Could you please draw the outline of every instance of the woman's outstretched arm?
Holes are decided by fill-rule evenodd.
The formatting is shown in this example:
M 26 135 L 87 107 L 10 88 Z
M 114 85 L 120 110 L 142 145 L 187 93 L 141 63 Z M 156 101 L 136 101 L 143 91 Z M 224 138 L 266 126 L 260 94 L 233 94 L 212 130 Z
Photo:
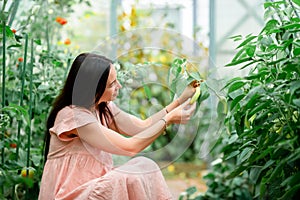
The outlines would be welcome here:
M 110 128 L 121 133 L 122 134 L 132 136 L 150 127 L 157 122 L 167 114 L 180 105 L 193 95 L 195 91 L 195 89 L 192 85 L 188 85 L 180 96 L 175 100 L 158 112 L 143 120 L 135 116 L 121 110 L 118 113 L 114 118 L 116 122 L 117 126 L 117 129 L 112 123 L 110 127 Z
M 77 128 L 77 135 L 84 141 L 93 146 L 114 154 L 130 156 L 133 156 L 144 149 L 154 141 L 164 130 L 167 125 L 171 123 L 184 124 L 188 122 L 195 109 L 196 105 L 190 105 L 188 101 L 179 106 L 175 109 L 153 124 L 147 128 L 131 137 L 125 137 L 121 135 L 113 130 L 107 128 L 98 123 L 91 123 L 87 125 Z

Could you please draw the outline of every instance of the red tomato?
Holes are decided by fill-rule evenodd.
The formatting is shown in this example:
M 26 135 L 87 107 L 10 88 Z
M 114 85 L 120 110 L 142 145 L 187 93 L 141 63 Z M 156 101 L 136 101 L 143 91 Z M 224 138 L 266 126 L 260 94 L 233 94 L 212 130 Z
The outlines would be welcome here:
M 71 43 L 71 41 L 68 37 L 66 40 L 65 38 L 64 44 L 66 45 L 70 45 Z
M 56 22 L 57 22 L 62 25 L 65 25 L 67 22 L 67 20 L 61 17 L 56 17 Z
M 12 148 L 16 148 L 17 146 L 17 144 L 15 143 L 11 143 L 10 146 Z

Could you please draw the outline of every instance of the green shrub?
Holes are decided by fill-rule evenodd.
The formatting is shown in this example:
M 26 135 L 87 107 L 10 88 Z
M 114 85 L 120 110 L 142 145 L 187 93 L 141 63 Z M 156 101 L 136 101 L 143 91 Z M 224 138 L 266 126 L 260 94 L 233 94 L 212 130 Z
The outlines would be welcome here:
M 300 4 L 298 0 L 292 1 L 280 1 L 268 2 L 264 3 L 266 24 L 258 35 L 238 36 L 232 38 L 238 41 L 243 40 L 238 47 L 237 53 L 228 67 L 238 65 L 242 68 L 250 67 L 248 75 L 231 79 L 224 88 L 227 92 L 227 97 L 229 105 L 229 111 L 225 120 L 226 132 L 218 143 L 222 148 L 220 152 L 221 160 L 219 164 L 213 166 L 212 171 L 206 177 L 208 188 L 206 193 L 195 198 L 202 199 L 296 199 L 300 193 L 300 173 L 299 169 L 300 163 L 300 80 L 300 41 L 299 37 L 300 27 L 299 8 Z

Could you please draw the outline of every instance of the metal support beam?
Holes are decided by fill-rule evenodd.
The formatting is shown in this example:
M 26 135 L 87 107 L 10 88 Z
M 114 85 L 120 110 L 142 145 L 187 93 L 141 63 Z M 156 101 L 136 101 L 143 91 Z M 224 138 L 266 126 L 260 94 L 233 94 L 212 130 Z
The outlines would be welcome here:
M 215 66 L 216 56 L 216 46 L 215 39 L 216 41 L 215 32 L 215 0 L 210 0 L 209 3 L 209 66 L 210 70 L 211 70 L 217 66 Z
M 197 38 L 198 22 L 198 11 L 197 13 L 198 9 L 197 10 L 198 6 L 198 0 L 193 0 L 193 28 L 192 26 L 193 30 L 193 38 L 194 42 L 193 53 L 195 55 L 197 55 L 198 51 L 197 52 L 198 47 L 197 46 L 197 40 L 198 42 Z
M 220 50 L 221 48 L 229 37 L 233 36 L 235 30 L 236 30 L 251 17 L 252 17 L 262 26 L 264 23 L 263 19 L 257 15 L 257 14 L 256 10 L 257 6 L 251 6 L 243 0 L 241 0 L 237 2 L 239 3 L 245 8 L 246 12 L 224 35 L 218 40 L 217 46 L 218 46 Z
M 110 11 L 110 36 L 113 40 L 113 38 L 117 33 L 117 7 L 119 3 L 119 0 L 111 0 Z M 112 50 L 109 55 L 111 59 L 115 60 L 117 56 L 117 52 L 116 45 L 113 41 L 111 44 L 112 46 Z

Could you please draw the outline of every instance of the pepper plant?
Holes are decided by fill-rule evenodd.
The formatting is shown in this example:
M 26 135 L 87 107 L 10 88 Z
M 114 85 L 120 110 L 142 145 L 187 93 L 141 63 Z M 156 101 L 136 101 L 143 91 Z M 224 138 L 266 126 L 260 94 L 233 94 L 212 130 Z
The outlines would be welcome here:
M 286 1 L 266 2 L 264 5 L 266 22 L 265 26 L 257 36 L 251 35 L 247 36 L 238 47 L 239 51 L 233 59 L 227 66 L 242 64 L 243 68 L 251 66 L 249 74 L 242 78 L 234 78 L 225 86 L 227 90 L 230 103 L 230 113 L 225 122 L 228 127 L 232 144 L 223 148 L 224 158 L 222 159 L 234 162 L 237 167 L 229 174 L 228 178 L 233 178 L 247 174 L 250 188 L 250 192 L 253 198 L 274 199 L 287 199 L 296 198 L 300 190 L 300 140 L 299 136 L 300 124 L 300 120 L 299 116 L 300 110 L 300 42 L 299 36 L 300 30 L 300 24 L 299 11 L 300 1 Z M 234 38 L 239 39 L 239 36 Z
M 266 24 L 258 35 L 237 36 L 231 37 L 237 41 L 241 41 L 237 48 L 237 52 L 233 59 L 226 67 L 239 66 L 243 68 L 249 68 L 249 73 L 244 77 L 236 77 L 231 79 L 224 88 L 226 92 L 229 105 L 229 111 L 225 120 L 226 131 L 218 143 L 221 148 L 219 161 L 212 166 L 212 172 L 206 175 L 208 190 L 204 195 L 199 195 L 189 199 L 298 199 L 300 192 L 300 115 L 300 37 L 299 0 L 288 1 L 273 1 L 264 3 Z

